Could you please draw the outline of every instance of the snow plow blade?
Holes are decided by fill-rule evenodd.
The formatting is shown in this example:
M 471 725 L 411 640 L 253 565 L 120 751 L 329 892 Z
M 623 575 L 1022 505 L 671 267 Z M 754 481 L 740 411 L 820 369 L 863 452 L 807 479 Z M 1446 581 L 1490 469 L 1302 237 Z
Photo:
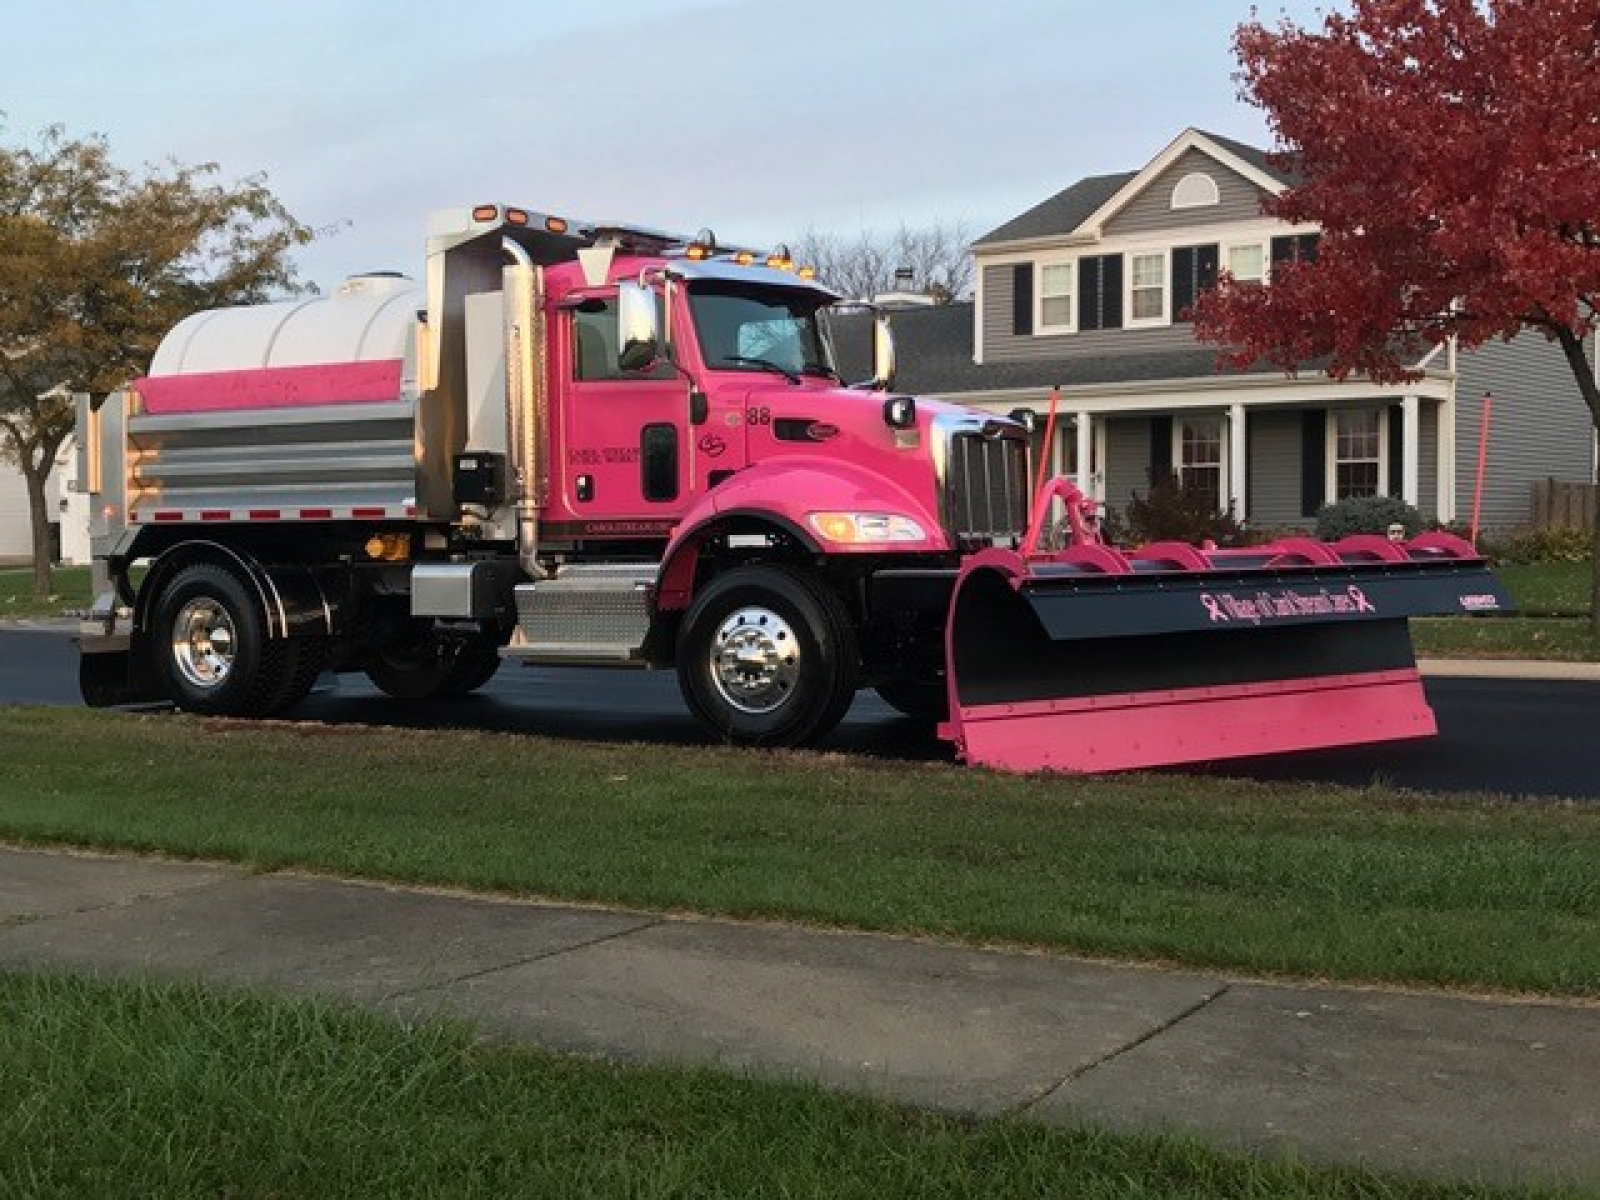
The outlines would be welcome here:
M 1108 772 L 1423 737 L 1437 732 L 1415 663 L 1408 627 L 1409 617 L 1506 611 L 1510 601 L 1481 558 L 1466 541 L 1444 534 L 1427 534 L 1406 543 L 1362 535 L 1331 543 L 1295 538 L 1248 550 L 1203 550 L 1185 543 L 1156 544 L 1125 554 L 1097 544 L 1032 559 L 1008 550 L 987 550 L 963 561 L 946 630 L 950 716 L 940 730 L 966 762 L 1011 771 Z

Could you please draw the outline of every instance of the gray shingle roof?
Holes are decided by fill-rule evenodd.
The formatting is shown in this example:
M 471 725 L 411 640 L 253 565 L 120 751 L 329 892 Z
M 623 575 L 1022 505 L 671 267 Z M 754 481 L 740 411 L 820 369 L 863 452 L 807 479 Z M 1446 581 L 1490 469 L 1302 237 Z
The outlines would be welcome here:
M 1218 349 L 1198 344 L 1154 352 L 1091 356 L 1061 356 L 1048 359 L 974 364 L 973 359 L 974 310 L 971 302 L 897 311 L 892 316 L 897 352 L 897 390 L 923 395 L 960 394 L 1071 385 L 1211 378 L 1234 373 L 1218 366 Z M 870 326 L 864 317 L 835 318 L 834 339 L 846 380 L 870 377 Z M 1276 369 L 1262 365 L 1247 373 L 1277 373 Z
M 1195 131 L 1256 168 L 1291 186 L 1301 181 L 1298 173 L 1286 167 L 1282 156 L 1224 136 L 1202 130 Z
M 972 245 L 976 248 L 1039 238 L 1062 237 L 1072 233 L 1140 172 L 1131 171 L 1085 178 L 977 239 Z M 1257 169 L 1290 186 L 1299 181 L 1296 174 L 1280 165 L 1277 156 L 1257 147 L 1220 135 L 1200 130 L 1193 131 Z
M 1082 180 L 976 240 L 975 247 L 1021 240 L 1065 235 L 1071 233 L 1136 175 L 1137 171 L 1117 174 L 1092 177 Z

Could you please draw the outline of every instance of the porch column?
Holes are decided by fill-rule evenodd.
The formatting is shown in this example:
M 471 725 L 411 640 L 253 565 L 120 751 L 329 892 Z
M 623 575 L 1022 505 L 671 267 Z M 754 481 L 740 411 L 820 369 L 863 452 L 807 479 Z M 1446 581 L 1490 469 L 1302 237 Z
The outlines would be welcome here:
M 1087 410 L 1079 410 L 1074 415 L 1076 426 L 1076 457 L 1077 469 L 1074 482 L 1085 497 L 1094 497 L 1092 464 L 1094 431 L 1092 416 Z
M 1437 437 L 1436 462 L 1436 519 L 1442 524 L 1448 524 L 1456 520 L 1456 460 L 1457 442 L 1456 423 L 1457 407 L 1453 382 L 1449 396 L 1439 402 L 1435 409 L 1435 420 Z
M 1420 429 L 1420 399 L 1415 395 L 1407 395 L 1402 400 L 1402 500 L 1411 507 L 1419 507 Z
M 1241 523 L 1247 520 L 1246 501 L 1246 485 L 1248 477 L 1247 428 L 1246 408 L 1242 403 L 1230 404 L 1228 420 L 1229 444 L 1227 465 L 1228 469 L 1228 495 L 1223 498 L 1235 520 Z

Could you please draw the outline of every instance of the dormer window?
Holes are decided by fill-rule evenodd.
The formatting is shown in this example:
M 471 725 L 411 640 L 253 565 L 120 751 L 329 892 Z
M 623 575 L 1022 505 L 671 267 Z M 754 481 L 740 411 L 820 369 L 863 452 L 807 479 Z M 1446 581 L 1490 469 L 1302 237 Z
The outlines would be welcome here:
M 1215 180 L 1209 175 L 1203 172 L 1192 172 L 1179 180 L 1172 192 L 1170 205 L 1173 210 L 1217 206 L 1220 202 L 1220 193 Z

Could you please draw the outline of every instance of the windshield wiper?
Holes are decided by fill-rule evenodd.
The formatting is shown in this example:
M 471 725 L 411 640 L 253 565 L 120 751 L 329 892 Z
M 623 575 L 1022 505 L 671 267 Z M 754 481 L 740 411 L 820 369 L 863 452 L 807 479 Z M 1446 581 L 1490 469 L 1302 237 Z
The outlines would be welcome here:
M 799 375 L 768 359 L 735 355 L 726 355 L 718 362 L 752 365 L 771 372 L 781 374 L 792 384 L 797 384 L 801 382 Z
M 823 363 L 811 362 L 801 363 L 800 373 L 804 375 L 812 375 L 827 378 L 837 382 L 842 382 L 842 377 L 835 369 Z

